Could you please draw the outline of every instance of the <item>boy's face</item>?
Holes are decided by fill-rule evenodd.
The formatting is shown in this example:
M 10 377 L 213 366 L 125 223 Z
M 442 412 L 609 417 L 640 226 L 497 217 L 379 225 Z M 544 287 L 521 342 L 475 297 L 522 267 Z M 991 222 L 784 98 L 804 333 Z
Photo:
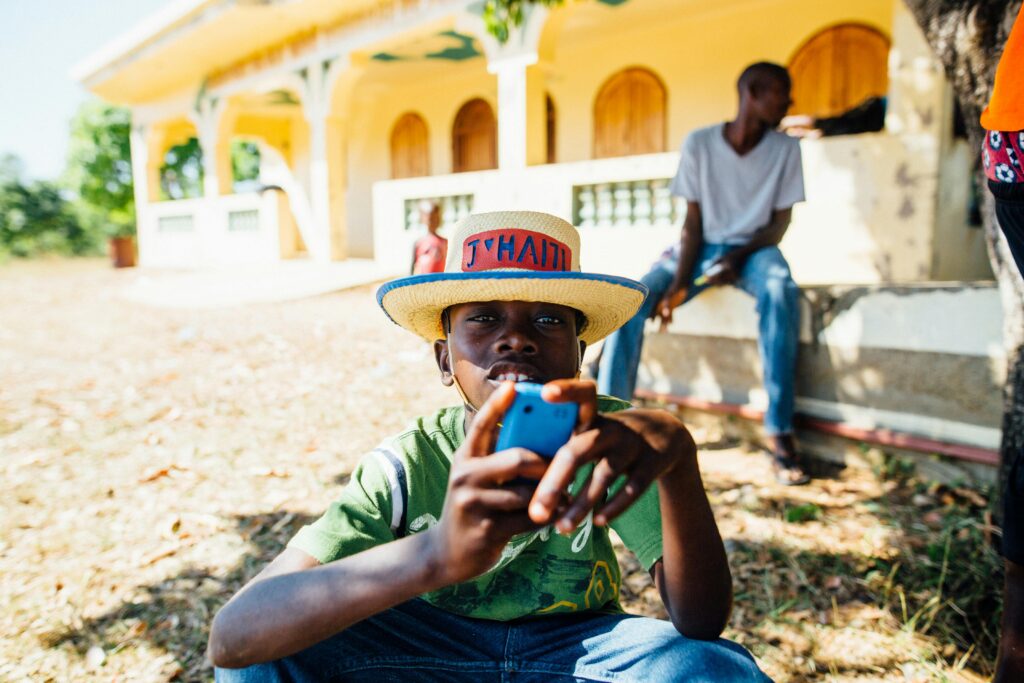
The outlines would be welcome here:
M 435 341 L 435 355 L 445 386 L 451 386 L 455 376 L 473 407 L 480 407 L 504 380 L 536 382 L 542 384 L 552 380 L 577 377 L 585 344 L 577 339 L 575 309 L 548 303 L 516 301 L 490 301 L 455 305 L 448 309 L 449 327 L 447 340 Z

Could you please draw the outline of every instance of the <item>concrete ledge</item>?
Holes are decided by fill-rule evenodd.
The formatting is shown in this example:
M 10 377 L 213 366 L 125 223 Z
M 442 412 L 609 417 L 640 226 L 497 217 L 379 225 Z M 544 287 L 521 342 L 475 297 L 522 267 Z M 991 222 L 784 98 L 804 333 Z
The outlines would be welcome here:
M 1001 344 L 1002 316 L 998 292 L 994 284 L 950 284 L 912 286 L 822 287 L 806 288 L 796 386 L 798 412 L 808 418 L 841 425 L 863 434 L 884 429 L 911 439 L 991 452 L 999 449 L 1005 358 Z M 742 417 L 757 419 L 768 403 L 761 382 L 762 371 L 757 345 L 757 321 L 752 299 L 734 288 L 705 293 L 681 309 L 668 333 L 659 333 L 653 325 L 648 329 L 638 383 L 638 395 L 669 395 L 695 401 L 741 406 L 751 414 Z

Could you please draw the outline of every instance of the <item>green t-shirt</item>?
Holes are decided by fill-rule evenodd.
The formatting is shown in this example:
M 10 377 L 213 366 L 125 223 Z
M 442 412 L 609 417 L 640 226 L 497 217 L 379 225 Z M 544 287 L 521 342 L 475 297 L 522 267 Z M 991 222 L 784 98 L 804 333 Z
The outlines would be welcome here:
M 453 454 L 464 440 L 464 407 L 445 408 L 431 416 L 419 418 L 409 429 L 390 439 L 361 460 L 341 496 L 320 519 L 302 528 L 288 545 L 308 553 L 324 564 L 396 539 L 403 519 L 405 534 L 419 533 L 438 523 L 442 511 Z M 569 536 L 562 536 L 549 527 L 512 537 L 495 566 L 472 580 L 420 596 L 439 608 L 461 615 L 503 621 L 526 616 L 585 611 L 622 612 L 618 599 L 621 574 L 606 528 L 595 527 L 590 516 Z M 647 570 L 662 556 L 662 540 L 657 486 L 653 486 L 611 525 Z M 409 499 L 404 502 L 388 452 L 402 461 Z M 613 412 L 630 407 L 628 403 L 613 398 L 599 397 L 599 412 Z M 577 486 L 587 474 L 584 470 L 577 479 Z

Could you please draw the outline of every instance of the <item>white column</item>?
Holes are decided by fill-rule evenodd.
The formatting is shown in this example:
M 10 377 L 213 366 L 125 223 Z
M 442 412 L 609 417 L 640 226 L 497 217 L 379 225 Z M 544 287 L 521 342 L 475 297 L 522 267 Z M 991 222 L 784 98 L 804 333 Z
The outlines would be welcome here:
M 218 245 L 227 228 L 226 217 L 220 210 L 220 188 L 218 174 L 218 153 L 220 117 L 224 108 L 223 101 L 210 98 L 201 100 L 198 109 L 191 118 L 196 128 L 199 142 L 202 152 L 204 178 L 202 207 L 195 218 L 196 224 L 196 241 L 198 252 L 198 262 L 202 265 L 216 265 L 224 255 L 219 252 Z
M 218 160 L 219 130 L 220 116 L 223 110 L 223 105 L 218 101 L 204 100 L 201 104 L 198 112 L 193 118 L 203 156 L 204 182 L 203 180 L 204 197 L 208 199 L 214 199 L 220 195 L 220 187 L 218 175 Z
M 333 85 L 339 72 L 337 65 L 333 68 L 329 63 L 309 68 L 304 78 L 303 113 L 309 128 L 309 200 L 312 219 L 313 234 L 307 243 L 311 258 L 319 262 L 329 262 L 332 257 L 331 164 L 331 157 L 329 127 L 330 102 Z
M 327 124 L 325 115 L 306 116 L 310 132 L 310 174 L 309 172 L 311 210 L 315 232 L 314 240 L 307 245 L 314 260 L 319 261 L 330 261 L 330 215 L 329 172 L 327 148 Z
M 488 70 L 497 76 L 498 84 L 498 154 L 499 168 L 503 170 L 513 170 L 525 168 L 527 164 L 527 68 L 537 62 L 537 54 L 530 52 L 493 60 L 488 65 Z
M 136 241 L 140 265 L 146 265 L 147 255 L 145 244 L 149 227 L 148 217 L 149 205 L 149 145 L 147 139 L 147 127 L 143 125 L 132 125 L 130 135 L 130 151 L 132 170 L 136 221 Z

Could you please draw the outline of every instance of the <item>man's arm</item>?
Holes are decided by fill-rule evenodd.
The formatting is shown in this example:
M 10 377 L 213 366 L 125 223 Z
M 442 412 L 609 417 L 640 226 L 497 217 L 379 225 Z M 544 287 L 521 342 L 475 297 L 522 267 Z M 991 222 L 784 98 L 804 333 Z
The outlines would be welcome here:
M 695 201 L 688 201 L 686 213 L 681 232 L 680 253 L 675 275 L 672 283 L 661 300 L 652 312 L 651 317 L 660 316 L 664 323 L 668 325 L 672 320 L 672 311 L 677 307 L 682 304 L 686 297 L 688 288 L 703 241 L 702 215 L 699 203 Z
M 783 238 L 791 222 L 792 207 L 774 210 L 768 224 L 758 229 L 747 243 L 731 251 L 715 262 L 723 267 L 718 273 L 708 277 L 708 285 L 718 285 L 731 283 L 738 279 L 745 260 L 753 253 L 759 249 L 770 246 L 777 246 Z
M 524 449 L 511 449 L 491 454 L 499 423 L 515 396 L 511 382 L 495 391 L 474 418 L 464 443 L 455 454 L 440 523 L 428 530 L 322 565 L 303 552 L 289 548 L 226 604 L 214 618 L 209 645 L 210 660 L 218 667 L 238 668 L 287 656 L 317 643 L 366 618 L 419 595 L 478 576 L 494 565 L 511 536 L 537 528 L 525 511 L 533 492 L 533 485 L 500 485 L 520 478 L 540 479 L 548 461 Z

